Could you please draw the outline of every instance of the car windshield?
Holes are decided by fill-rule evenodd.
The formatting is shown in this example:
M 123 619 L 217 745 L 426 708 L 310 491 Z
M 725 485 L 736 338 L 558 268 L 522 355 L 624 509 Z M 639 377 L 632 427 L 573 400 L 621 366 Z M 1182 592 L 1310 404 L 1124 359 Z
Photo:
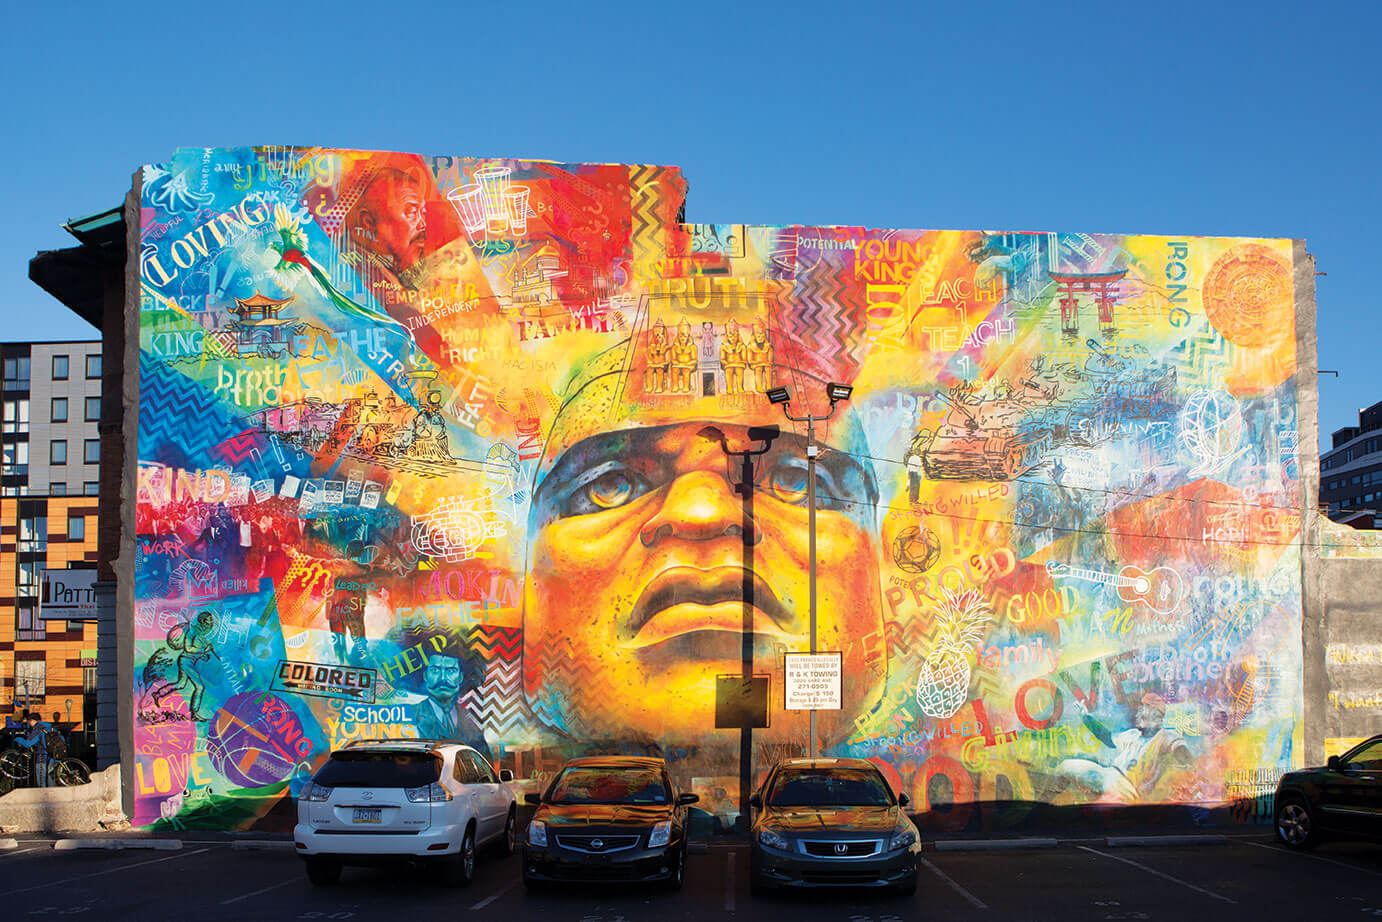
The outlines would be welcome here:
M 344 751 L 333 754 L 317 773 L 313 781 L 326 787 L 421 787 L 437 781 L 440 777 L 441 760 L 432 752 Z
M 668 802 L 668 793 L 661 773 L 646 769 L 626 769 L 602 767 L 568 767 L 555 781 L 548 797 L 549 802 L 556 804 L 602 804 L 617 803 L 640 804 L 664 804 Z
M 842 807 L 847 806 L 890 806 L 894 801 L 889 791 L 878 774 L 869 770 L 832 768 L 788 770 L 778 773 L 767 801 L 768 805 L 777 807 L 802 806 Z

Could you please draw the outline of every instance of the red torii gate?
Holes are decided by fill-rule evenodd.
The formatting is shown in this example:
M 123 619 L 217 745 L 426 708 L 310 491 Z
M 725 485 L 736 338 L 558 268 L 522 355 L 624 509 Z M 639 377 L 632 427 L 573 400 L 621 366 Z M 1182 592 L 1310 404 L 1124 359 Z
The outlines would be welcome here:
M 1062 333 L 1078 334 L 1078 324 L 1076 292 L 1093 292 L 1097 306 L 1101 331 L 1109 332 L 1114 329 L 1113 309 L 1117 292 L 1115 286 L 1129 271 L 1125 269 L 1115 272 L 1086 274 L 1049 272 L 1049 277 L 1059 285 Z

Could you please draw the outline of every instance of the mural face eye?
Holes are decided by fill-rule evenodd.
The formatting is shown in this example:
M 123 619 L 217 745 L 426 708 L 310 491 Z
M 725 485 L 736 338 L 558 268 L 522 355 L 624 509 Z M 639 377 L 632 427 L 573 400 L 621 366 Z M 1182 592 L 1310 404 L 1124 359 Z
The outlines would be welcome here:
M 767 475 L 767 488 L 773 496 L 783 502 L 806 507 L 808 497 L 807 490 L 807 463 L 805 459 L 793 458 L 784 458 L 775 463 Z M 841 497 L 835 477 L 828 468 L 818 464 L 816 471 L 816 505 L 818 509 L 838 509 L 841 505 Z
M 611 462 L 595 468 L 579 479 L 571 491 L 563 507 L 563 516 L 583 515 L 617 508 L 631 502 L 648 491 L 651 487 L 644 478 L 616 462 Z

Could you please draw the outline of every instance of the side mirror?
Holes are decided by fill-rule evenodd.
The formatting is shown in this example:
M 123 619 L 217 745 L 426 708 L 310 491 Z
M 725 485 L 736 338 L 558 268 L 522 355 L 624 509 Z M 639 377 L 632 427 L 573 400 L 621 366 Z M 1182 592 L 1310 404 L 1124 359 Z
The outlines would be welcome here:
M 1337 755 L 1332 755 L 1328 757 L 1326 767 L 1332 771 L 1342 771 L 1343 767 L 1340 757 Z
M 524 800 L 527 805 L 540 806 L 542 802 L 541 795 L 537 794 L 529 793 L 524 795 Z
M 904 793 L 899 794 L 897 799 L 899 807 L 906 808 L 910 803 L 910 798 Z
M 677 797 L 677 804 L 680 805 L 694 804 L 699 802 L 699 795 L 692 793 L 683 793 Z
M 499 778 L 501 783 L 505 783 L 513 781 L 514 777 L 512 770 L 506 769 L 501 769 L 499 772 Z
M 763 802 L 760 794 L 754 793 L 748 800 L 749 806 L 755 809 L 762 809 L 763 805 Z

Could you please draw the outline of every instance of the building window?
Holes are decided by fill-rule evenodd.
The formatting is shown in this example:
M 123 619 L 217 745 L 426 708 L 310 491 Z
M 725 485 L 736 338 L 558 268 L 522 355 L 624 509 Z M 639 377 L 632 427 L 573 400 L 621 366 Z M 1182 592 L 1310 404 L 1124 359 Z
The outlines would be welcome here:
M 100 443 L 99 439 L 88 439 L 84 441 L 84 463 L 89 464 L 98 464 L 100 459 Z
M 100 379 L 102 372 L 102 357 L 98 354 L 95 354 L 86 356 L 86 379 Z
M 23 660 L 15 662 L 15 680 L 14 699 L 16 703 L 32 701 L 46 697 L 46 660 Z M 39 627 L 40 636 L 43 630 Z
M 27 560 L 18 562 L 17 591 L 18 595 L 38 598 L 40 594 L 40 562 L 35 560 Z M 42 541 L 36 550 L 45 550 L 47 545 L 46 518 L 39 520 L 39 528 L 41 529 Z
M 99 495 L 99 482 L 95 481 L 86 481 L 83 486 L 83 494 L 89 496 L 95 496 Z
M 99 421 L 100 416 L 101 400 L 100 396 L 87 396 L 84 402 L 84 421 L 91 422 Z
M 50 463 L 56 465 L 62 465 L 67 463 L 67 442 L 64 440 L 55 440 L 50 443 Z
M 49 484 L 49 494 L 53 496 L 62 496 L 67 494 L 67 488 L 65 483 L 61 482 L 55 482 Z
M 64 397 L 56 397 L 51 399 L 50 417 L 50 421 L 56 423 L 68 421 L 68 400 Z
M 48 525 L 46 516 L 25 517 L 19 520 L 18 551 L 42 551 L 47 549 Z M 35 587 L 30 594 L 37 595 L 37 563 L 21 562 L 19 579 L 22 595 L 27 584 Z
M 54 355 L 52 358 L 52 380 L 67 380 L 69 376 L 69 357 L 65 355 Z
M 3 385 L 5 389 L 28 389 L 30 380 L 30 360 L 28 356 L 5 358 L 3 364 Z
M 28 476 L 29 444 L 26 440 L 21 442 L 9 442 L 3 444 L 3 466 L 0 470 L 6 475 L 13 475 Z
M 43 640 L 46 636 L 46 629 L 44 623 L 37 616 L 36 606 L 31 605 L 25 605 L 17 608 L 17 625 L 16 639 L 21 641 L 28 640 Z
M 17 399 L 4 401 L 3 410 L 3 431 L 13 433 L 27 433 L 29 429 L 29 399 Z
M 85 516 L 69 516 L 67 526 L 67 536 L 70 541 L 82 541 L 85 537 Z

